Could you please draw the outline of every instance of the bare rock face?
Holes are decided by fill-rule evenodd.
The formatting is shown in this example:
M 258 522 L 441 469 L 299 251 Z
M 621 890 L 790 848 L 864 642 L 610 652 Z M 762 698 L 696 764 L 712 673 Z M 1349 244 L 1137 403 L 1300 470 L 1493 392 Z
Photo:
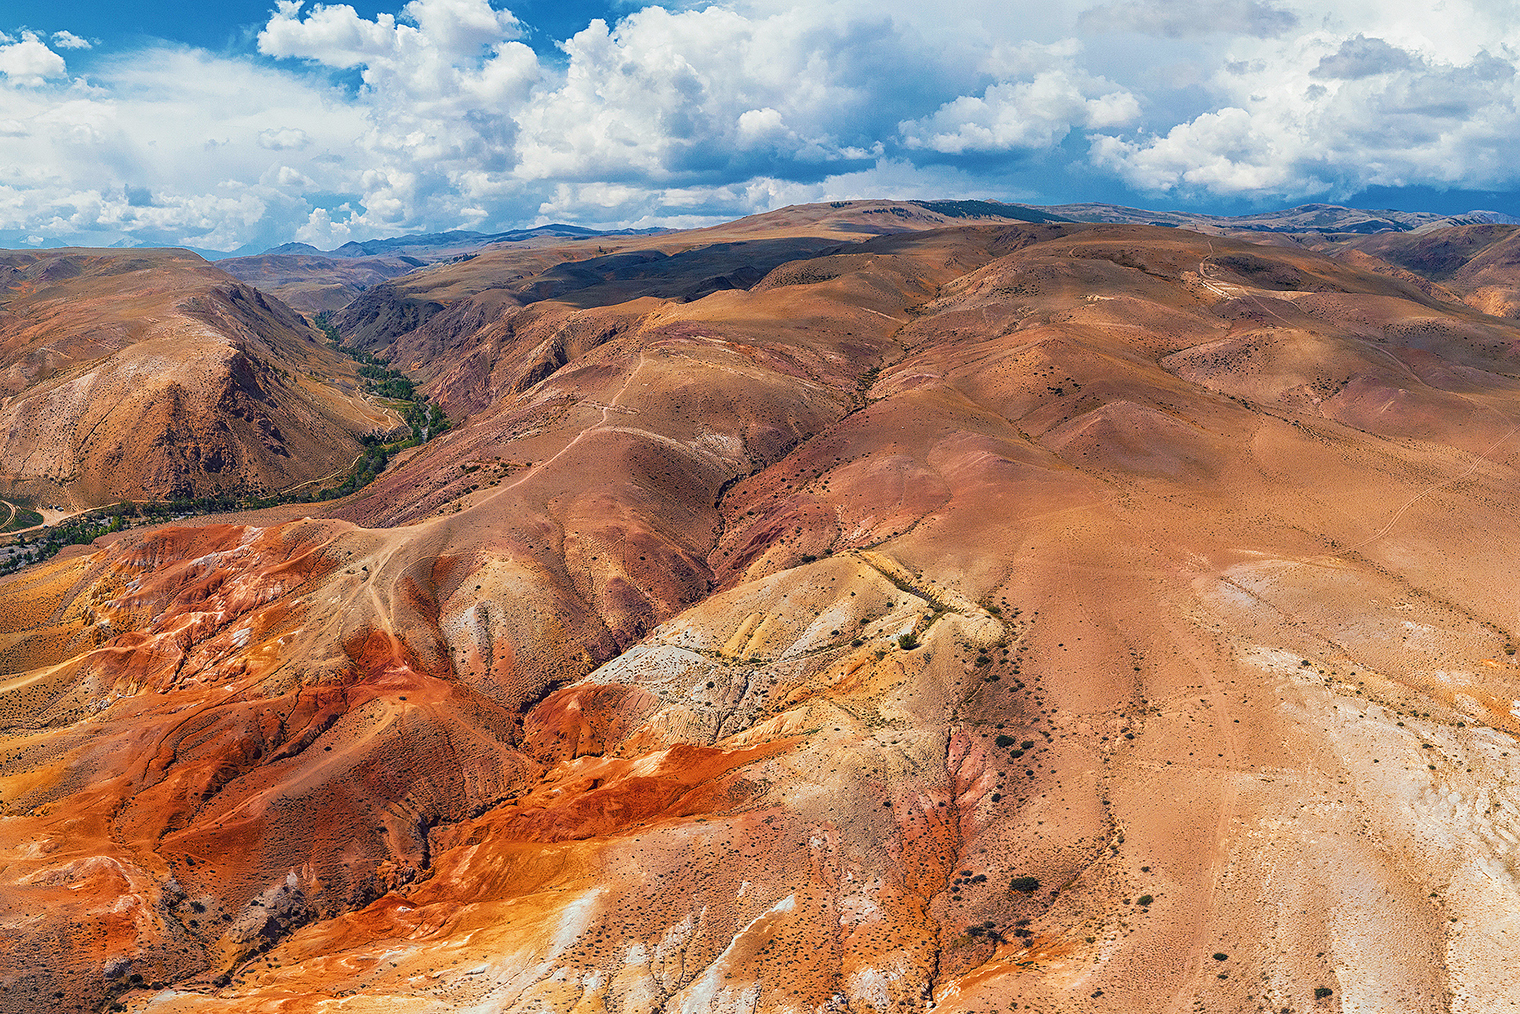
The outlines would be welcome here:
M 596 306 L 511 296 L 488 314 L 466 293 L 394 345 L 449 350 L 424 380 L 470 413 L 323 519 L 142 530 L 5 579 L 0 644 L 0 1009 L 121 1006 L 158 1011 L 991 1011 L 1430 1009 L 1500 1010 L 1509 999 L 1520 807 L 1508 786 L 1520 757 L 1512 586 L 1520 330 L 1399 278 L 1300 249 L 1137 226 L 984 224 L 875 235 L 842 251 L 779 265 L 749 287 Z
M 344 469 L 359 450 L 356 434 L 395 425 L 395 413 L 363 398 L 352 364 L 318 342 L 316 333 L 295 312 L 183 251 L 64 251 L 0 254 L 0 393 L 0 495 L 17 495 L 60 505 L 89 506 L 126 498 L 155 500 L 223 492 L 262 494 Z

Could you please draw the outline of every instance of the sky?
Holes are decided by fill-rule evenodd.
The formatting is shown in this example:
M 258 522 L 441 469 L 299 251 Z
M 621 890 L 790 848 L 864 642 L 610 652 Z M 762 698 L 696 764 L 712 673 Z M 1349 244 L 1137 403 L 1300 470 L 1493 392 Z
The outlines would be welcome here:
M 459 229 L 491 232 L 558 221 L 600 228 L 704 225 L 798 203 L 865 198 L 973 198 L 1044 204 L 1090 201 L 1233 214 L 1318 202 L 1451 213 L 1480 208 L 1520 215 L 1520 11 L 1515 0 L 1313 0 L 762 0 L 646 6 L 626 0 L 421 0 L 324 5 L 298 0 L 0 0 L 0 247 L 160 244 L 245 253 L 296 240 L 328 250 L 350 240 Z

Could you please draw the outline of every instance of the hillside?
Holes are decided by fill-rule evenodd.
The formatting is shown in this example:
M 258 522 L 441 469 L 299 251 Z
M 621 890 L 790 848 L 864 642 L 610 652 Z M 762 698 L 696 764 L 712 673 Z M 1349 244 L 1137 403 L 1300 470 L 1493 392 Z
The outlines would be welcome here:
M 1459 298 L 1483 312 L 1509 318 L 1520 318 L 1520 226 L 1505 224 L 1467 226 L 1408 236 L 1376 236 L 1350 244 L 1348 252 L 1377 258 L 1439 284 L 1453 298 Z
M 224 259 L 215 263 L 217 268 L 248 284 L 276 297 L 295 310 L 310 314 L 340 310 L 369 287 L 426 266 L 427 262 L 415 257 L 340 257 L 305 252 L 267 252 L 259 255 Z
M 273 526 L 230 522 L 134 531 L 0 581 L 0 926 L 0 1009 L 219 1011 L 1118 1011 L 1505 1010 L 1516 912 L 1520 671 L 1511 578 L 1520 455 L 1520 328 L 1400 278 L 1302 248 L 1147 226 L 969 220 L 891 201 L 792 209 L 714 230 L 629 239 L 597 255 L 497 250 L 373 288 L 341 315 L 344 337 L 388 356 L 451 408 L 457 425 L 321 516 Z
M 298 314 L 182 250 L 53 250 L 41 252 L 0 252 L 0 479 L 0 495 L 73 508 L 127 499 L 161 499 L 218 492 L 253 493 L 276 490 L 344 469 L 359 450 L 357 434 L 398 426 L 396 414 L 362 396 L 353 364 L 331 350 Z
M 1096 223 L 1142 224 L 1185 228 L 1209 234 L 1258 233 L 1374 235 L 1392 233 L 1425 233 L 1433 230 L 1485 225 L 1500 221 L 1513 221 L 1508 216 L 1486 211 L 1474 211 L 1459 215 L 1391 210 L 1370 210 L 1327 204 L 1308 204 L 1286 209 L 1236 216 L 1211 215 L 1189 212 L 1148 210 L 1101 203 L 1082 203 L 1046 207 L 1039 210 L 1070 220 Z

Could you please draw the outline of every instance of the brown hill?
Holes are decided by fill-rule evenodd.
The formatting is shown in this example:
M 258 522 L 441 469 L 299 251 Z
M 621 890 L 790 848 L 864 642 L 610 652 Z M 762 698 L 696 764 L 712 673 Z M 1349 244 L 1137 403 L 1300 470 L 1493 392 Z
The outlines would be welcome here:
M 1352 249 L 1378 258 L 1438 283 L 1481 311 L 1497 316 L 1520 318 L 1520 225 L 1497 224 L 1493 225 L 1472 225 L 1407 235 L 1378 236 L 1355 242 Z
M 355 434 L 397 426 L 396 414 L 362 397 L 353 364 L 328 348 L 298 314 L 182 250 L 0 252 L 0 490 L 0 494 L 76 506 L 139 499 L 278 489 L 345 468 L 359 450 Z
M 383 256 L 350 258 L 298 253 L 266 253 L 260 255 L 223 259 L 216 262 L 216 268 L 275 297 L 296 310 L 311 314 L 340 310 L 368 288 L 425 266 L 426 262 L 414 257 Z
M 1520 805 L 1509 785 L 1520 749 L 1510 581 L 1520 413 L 1515 326 L 1316 253 L 1139 226 L 980 225 L 891 234 L 776 267 L 749 288 L 599 305 L 516 298 L 440 334 L 439 357 L 480 360 L 471 415 L 323 520 L 141 531 L 6 580 L 1 697 L 0 1005 L 207 1011 L 453 1010 L 1304 1011 L 1318 1009 L 1499 1010 L 1507 1003 Z M 438 390 L 462 391 L 460 376 L 429 363 Z
M 1148 210 L 1101 203 L 1081 203 L 1046 207 L 1038 209 L 1075 221 L 1172 226 L 1215 235 L 1243 233 L 1395 235 L 1466 226 L 1481 226 L 1500 217 L 1491 212 L 1478 211 L 1453 215 L 1425 212 L 1362 209 L 1319 203 L 1239 216 L 1219 216 L 1188 212 Z

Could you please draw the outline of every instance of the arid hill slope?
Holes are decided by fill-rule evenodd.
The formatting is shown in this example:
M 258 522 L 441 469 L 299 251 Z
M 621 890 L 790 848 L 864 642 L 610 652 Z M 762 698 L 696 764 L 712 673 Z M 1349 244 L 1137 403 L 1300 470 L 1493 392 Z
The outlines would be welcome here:
M 344 469 L 358 451 L 357 434 L 397 426 L 398 416 L 361 396 L 353 364 L 328 348 L 298 314 L 182 250 L 0 252 L 0 494 L 74 506 L 218 492 L 274 490 Z
M 1356 241 L 1350 245 L 1355 251 L 1376 257 L 1439 284 L 1482 312 L 1513 319 L 1520 316 L 1520 225 L 1473 225 L 1412 235 L 1382 235 Z
M 223 259 L 215 263 L 217 268 L 244 282 L 276 297 L 293 309 L 312 314 L 340 310 L 366 289 L 392 278 L 410 273 L 427 263 L 417 258 L 392 256 L 347 258 L 303 253 L 266 253 L 253 256 Z
M 471 414 L 326 517 L 266 528 L 225 525 L 136 532 L 5 580 L 0 700 L 0 1009 L 209 1011 L 1119 1011 L 1504 1010 L 1514 995 L 1508 964 L 1520 914 L 1516 618 L 1512 586 L 1520 431 L 1519 329 L 1391 278 L 1308 252 L 1144 226 L 978 225 L 891 234 L 776 266 L 749 288 L 587 305 L 512 297 L 438 337 L 428 381 Z
M 1429 231 L 1491 223 L 1506 217 L 1492 212 L 1476 211 L 1456 215 L 1390 210 L 1370 210 L 1318 203 L 1241 216 L 1220 216 L 1178 211 L 1158 211 L 1098 203 L 1082 203 L 1047 207 L 1039 209 L 1075 221 L 1173 226 L 1213 235 L 1226 235 L 1239 233 L 1419 235 Z

